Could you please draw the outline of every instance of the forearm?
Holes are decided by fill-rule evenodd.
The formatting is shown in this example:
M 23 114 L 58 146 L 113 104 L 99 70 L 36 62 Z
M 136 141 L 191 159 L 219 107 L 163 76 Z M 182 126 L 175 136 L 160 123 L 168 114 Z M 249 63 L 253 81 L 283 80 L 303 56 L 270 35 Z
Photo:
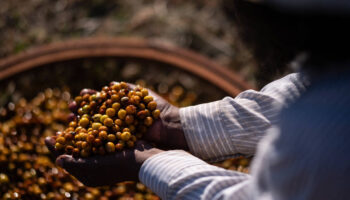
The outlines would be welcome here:
M 252 155 L 255 153 L 257 144 L 265 134 L 266 130 L 278 121 L 277 116 L 282 107 L 288 106 L 293 101 L 300 96 L 307 86 L 307 79 L 302 74 L 291 74 L 266 86 L 260 91 L 249 90 L 242 93 L 235 98 L 226 97 L 222 100 L 210 103 L 180 109 L 180 116 L 187 143 L 190 149 L 191 153 L 205 160 L 214 161 L 222 160 L 233 156 L 238 153 L 248 155 Z
M 250 176 L 242 173 L 226 170 L 210 165 L 199 159 L 183 151 L 169 151 L 151 157 L 142 165 L 139 176 L 141 181 L 163 199 L 219 199 L 228 198 L 233 195 L 237 199 L 247 199 L 248 196 L 247 189 L 250 184 Z

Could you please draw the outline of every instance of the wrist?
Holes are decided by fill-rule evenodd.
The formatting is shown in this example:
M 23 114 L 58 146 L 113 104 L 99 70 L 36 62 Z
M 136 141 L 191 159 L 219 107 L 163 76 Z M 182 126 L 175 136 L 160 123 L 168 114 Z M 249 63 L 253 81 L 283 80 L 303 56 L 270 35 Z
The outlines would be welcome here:
M 138 169 L 137 175 L 138 177 L 139 172 L 141 168 L 141 167 L 145 161 L 158 154 L 164 152 L 163 150 L 156 148 L 153 148 L 142 151 L 136 150 L 135 155 L 135 157 L 136 165 Z
M 142 151 L 138 151 L 136 154 L 135 158 L 138 164 L 139 162 L 140 166 L 148 159 L 153 156 L 160 153 L 164 152 L 163 150 L 156 148 L 152 148 L 147 150 Z
M 179 149 L 188 150 L 188 147 L 184 132 L 181 123 L 180 114 L 180 110 L 177 106 L 170 105 L 169 106 L 165 112 L 164 122 L 165 126 L 164 125 L 164 130 L 166 137 L 165 136 L 166 141 L 163 142 L 167 144 L 167 148 L 172 149 Z

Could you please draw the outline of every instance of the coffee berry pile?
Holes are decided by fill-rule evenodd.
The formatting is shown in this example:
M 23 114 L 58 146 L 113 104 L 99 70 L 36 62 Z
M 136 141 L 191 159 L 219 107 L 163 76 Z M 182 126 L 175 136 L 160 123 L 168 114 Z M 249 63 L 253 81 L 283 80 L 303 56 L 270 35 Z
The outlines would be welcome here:
M 75 97 L 74 101 L 70 103 L 69 107 L 73 114 L 69 123 L 69 127 L 62 132 L 57 132 L 55 138 L 56 140 L 55 149 L 75 157 L 88 157 L 94 155 L 103 155 L 113 153 L 117 151 L 121 151 L 126 148 L 133 148 L 136 142 L 147 130 L 160 115 L 160 111 L 157 107 L 157 103 L 149 93 L 147 89 L 140 86 L 131 89 L 127 83 L 123 82 L 113 82 L 108 86 L 104 86 L 101 91 L 97 92 L 89 89 L 82 90 L 79 96 Z

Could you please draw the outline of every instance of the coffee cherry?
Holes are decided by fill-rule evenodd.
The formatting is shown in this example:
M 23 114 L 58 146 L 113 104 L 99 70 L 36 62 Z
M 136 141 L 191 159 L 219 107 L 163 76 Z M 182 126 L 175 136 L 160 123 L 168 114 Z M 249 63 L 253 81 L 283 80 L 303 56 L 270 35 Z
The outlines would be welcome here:
M 144 124 L 147 126 L 151 126 L 153 123 L 153 118 L 151 117 L 146 117 L 144 121 Z
M 65 147 L 65 152 L 68 154 L 72 154 L 73 152 L 74 147 L 70 145 L 69 145 Z
M 121 135 L 121 139 L 124 141 L 128 141 L 129 140 L 131 136 L 130 132 L 123 132 Z
M 116 111 L 120 109 L 120 103 L 117 102 L 112 104 L 112 108 L 116 110 Z
M 119 95 L 118 94 L 114 94 L 111 96 L 111 100 L 114 102 L 118 102 L 120 99 Z
M 75 128 L 77 125 L 78 124 L 74 121 L 72 121 L 69 123 L 69 127 Z
M 127 83 L 123 82 L 120 82 L 120 87 L 124 89 L 128 88 L 128 87 Z
M 103 123 L 104 123 L 104 120 L 109 117 L 106 115 L 102 115 L 100 118 L 100 122 Z
M 144 102 L 148 104 L 149 102 L 153 101 L 153 97 L 151 96 L 146 96 L 143 98 Z
M 106 115 L 109 117 L 114 117 L 116 113 L 116 112 L 114 108 L 108 108 L 106 111 Z
M 117 143 L 115 146 L 116 150 L 120 151 L 121 150 L 125 147 L 124 146 L 122 143 Z
M 113 134 L 108 134 L 107 139 L 109 142 L 114 142 L 116 140 L 116 136 Z
M 126 110 L 127 114 L 131 115 L 136 113 L 136 107 L 133 105 L 128 105 L 126 108 Z
M 107 138 L 107 132 L 106 131 L 102 131 L 100 132 L 99 133 L 99 138 L 103 139 L 101 140 L 106 140 Z
M 86 127 L 87 127 L 90 122 L 89 119 L 84 117 L 85 118 L 82 118 L 79 122 L 79 126 Z
M 94 122 L 100 122 L 100 119 L 102 115 L 100 114 L 95 114 L 95 116 L 94 114 L 92 118 Z
M 66 141 L 64 137 L 62 136 L 61 136 L 57 138 L 56 142 L 60 143 L 60 144 L 64 145 Z
M 148 94 L 148 90 L 144 88 L 142 90 L 141 88 L 141 93 L 143 97 L 147 96 Z
M 110 118 L 106 118 L 104 121 L 104 125 L 108 127 L 111 127 L 113 124 L 113 120 Z
M 61 143 L 56 143 L 55 145 L 55 149 L 58 150 L 63 150 L 64 149 L 64 145 L 60 144 Z
M 134 116 L 132 115 L 126 115 L 125 119 L 125 123 L 129 125 L 133 123 L 134 121 Z
M 79 157 L 80 153 L 80 150 L 78 148 L 74 148 L 72 153 L 73 157 Z
M 156 109 L 157 110 L 152 111 L 152 116 L 156 119 L 158 119 L 160 115 L 160 110 Z
M 152 101 L 148 103 L 147 108 L 152 111 L 156 109 L 157 105 L 158 104 L 154 101 Z
M 123 125 L 123 121 L 120 119 L 116 119 L 114 122 L 116 125 L 121 126 Z
M 127 113 L 126 112 L 124 109 L 120 109 L 118 113 L 118 115 L 119 119 L 124 120 Z
M 116 152 L 115 151 L 115 146 L 113 142 L 108 142 L 105 147 L 107 152 L 110 153 Z
M 123 82 L 113 82 L 108 86 L 104 86 L 100 92 L 88 92 L 91 90 L 84 90 L 85 92 L 76 97 L 74 102 L 71 107 L 76 113 L 75 119 L 72 118 L 68 128 L 62 134 L 57 136 L 56 143 L 57 149 L 64 150 L 66 153 L 71 154 L 75 157 L 87 157 L 91 155 L 104 155 L 106 152 L 111 153 L 117 150 L 119 151 L 126 147 L 133 148 L 137 139 L 141 137 L 153 123 L 154 119 L 159 118 L 160 112 L 157 108 L 157 103 L 146 88 L 138 86 L 133 89 L 129 88 L 127 83 Z M 75 133 L 73 136 L 71 132 Z

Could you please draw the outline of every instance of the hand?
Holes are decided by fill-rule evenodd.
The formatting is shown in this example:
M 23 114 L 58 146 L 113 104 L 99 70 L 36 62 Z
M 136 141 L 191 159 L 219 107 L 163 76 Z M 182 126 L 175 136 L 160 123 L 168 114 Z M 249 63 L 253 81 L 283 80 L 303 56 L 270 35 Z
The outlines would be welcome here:
M 53 137 L 47 137 L 45 140 L 46 145 L 55 157 L 57 166 L 58 165 L 74 176 L 85 185 L 93 187 L 99 186 L 110 185 L 118 182 L 127 181 L 138 181 L 138 174 L 141 166 L 145 160 L 154 155 L 163 151 L 153 147 L 142 141 L 137 141 L 135 149 L 128 149 L 124 151 L 113 154 L 101 156 L 95 156 L 87 158 L 74 158 L 70 155 L 61 155 L 55 150 L 54 146 L 56 141 Z
M 149 94 L 154 97 L 154 99 L 157 103 L 157 109 L 161 110 L 160 118 L 154 121 L 153 125 L 149 128 L 147 132 L 145 133 L 143 138 L 149 142 L 155 143 L 159 148 L 166 149 L 180 149 L 187 150 L 189 149 L 182 128 L 180 120 L 179 109 L 178 107 L 172 105 L 153 91 L 149 90 Z M 81 96 L 87 93 L 92 94 L 96 92 L 95 90 L 87 89 L 83 89 L 80 93 Z M 133 89 L 136 85 L 128 83 L 129 87 Z M 77 107 L 74 104 L 73 107 Z
M 170 103 L 151 90 L 148 90 L 150 95 L 154 97 L 154 99 L 157 103 L 157 107 L 161 112 L 159 119 L 155 120 L 153 124 L 144 135 L 143 137 L 146 141 L 155 143 L 159 148 L 166 149 L 179 149 L 188 150 L 188 146 L 184 134 L 181 124 L 179 112 L 179 108 L 170 104 Z M 129 88 L 135 88 L 136 86 L 129 83 Z

